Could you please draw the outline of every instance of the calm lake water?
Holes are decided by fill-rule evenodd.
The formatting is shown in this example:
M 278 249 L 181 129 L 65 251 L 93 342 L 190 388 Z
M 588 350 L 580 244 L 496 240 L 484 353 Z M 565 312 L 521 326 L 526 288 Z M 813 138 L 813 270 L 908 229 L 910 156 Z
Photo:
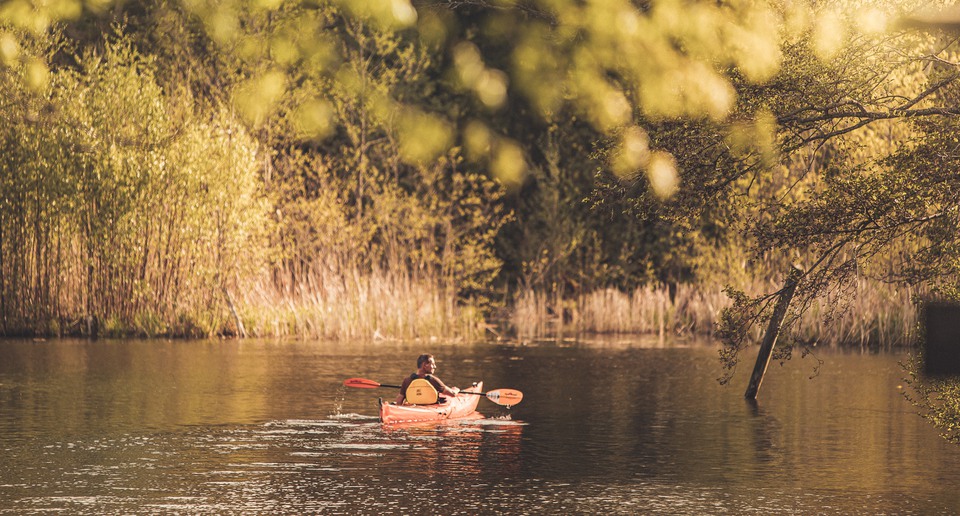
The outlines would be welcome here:
M 923 514 L 960 512 L 960 448 L 944 442 L 901 396 L 901 355 L 820 351 L 820 376 L 809 379 L 816 362 L 809 357 L 770 367 L 756 406 L 741 399 L 756 351 L 751 351 L 731 386 L 720 386 L 715 379 L 721 374 L 715 345 L 685 342 L 623 341 L 546 343 L 529 345 L 365 342 L 345 343 L 251 341 L 0 341 L 0 514 L 66 513 L 311 514 L 650 514 L 810 514 Z M 394 389 L 346 389 L 340 382 L 352 376 L 395 384 L 415 368 L 415 355 L 425 351 L 437 355 L 439 377 L 460 387 L 482 378 L 487 388 L 509 387 L 524 391 L 524 401 L 510 411 L 483 399 L 479 408 L 488 419 L 454 424 L 383 428 L 376 419 L 376 397 L 394 398 Z

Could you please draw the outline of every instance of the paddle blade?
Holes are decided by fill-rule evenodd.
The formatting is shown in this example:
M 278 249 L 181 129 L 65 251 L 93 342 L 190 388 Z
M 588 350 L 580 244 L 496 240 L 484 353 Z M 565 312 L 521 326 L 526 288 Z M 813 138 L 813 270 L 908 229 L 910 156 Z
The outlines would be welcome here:
M 487 398 L 497 404 L 508 406 L 519 404 L 523 397 L 523 393 L 517 390 L 504 388 L 506 389 L 498 389 L 489 391 L 486 395 Z
M 381 384 L 372 380 L 361 378 L 351 378 L 344 381 L 343 384 L 348 387 L 371 389 L 380 387 Z

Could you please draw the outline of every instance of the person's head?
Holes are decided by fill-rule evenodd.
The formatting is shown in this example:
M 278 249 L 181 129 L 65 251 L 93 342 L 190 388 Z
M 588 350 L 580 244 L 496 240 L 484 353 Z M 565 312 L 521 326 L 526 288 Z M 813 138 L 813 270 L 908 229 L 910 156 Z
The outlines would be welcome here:
M 436 365 L 435 360 L 432 354 L 423 354 L 418 357 L 417 362 L 418 372 L 422 373 L 431 374 L 436 370 Z

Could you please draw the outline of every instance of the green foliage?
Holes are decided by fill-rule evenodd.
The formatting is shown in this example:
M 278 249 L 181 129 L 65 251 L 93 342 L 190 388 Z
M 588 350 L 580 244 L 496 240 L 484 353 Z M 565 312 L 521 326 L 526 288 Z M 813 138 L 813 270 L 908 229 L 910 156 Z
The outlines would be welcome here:
M 720 384 L 726 384 L 731 380 L 738 364 L 740 352 L 745 349 L 749 328 L 762 321 L 763 310 L 757 310 L 762 301 L 751 298 L 741 291 L 728 287 L 725 292 L 732 300 L 732 305 L 722 310 L 718 325 L 717 336 L 723 344 L 719 353 L 722 366 L 725 370 L 724 374 L 719 378 Z M 767 319 L 770 314 L 766 314 Z
M 806 273 L 794 301 L 796 318 L 814 306 L 824 321 L 840 321 L 865 278 L 908 286 L 920 285 L 922 290 L 955 284 L 956 229 L 957 177 L 953 154 L 956 111 L 951 100 L 957 93 L 956 75 L 946 63 L 957 53 L 952 42 L 942 45 L 921 34 L 901 33 L 873 37 L 857 36 L 828 63 L 818 62 L 811 40 L 798 40 L 779 74 L 768 84 L 750 89 L 752 105 L 769 108 L 778 123 L 781 166 L 764 175 L 739 175 L 740 179 L 751 176 L 747 207 L 751 217 L 747 226 L 754 261 L 781 271 L 793 260 L 802 264 Z M 764 292 L 734 305 L 722 332 L 730 343 L 724 358 L 727 364 L 735 363 L 739 345 L 751 326 L 744 321 L 762 320 Z M 801 325 L 788 325 L 787 342 L 810 342 Z M 941 61 L 925 66 L 925 52 L 933 48 Z M 903 326 L 895 320 L 886 320 L 890 332 Z M 835 300 L 831 310 L 818 301 L 824 297 Z M 887 340 L 874 335 L 871 345 Z
M 803 2 L 652 2 L 639 7 L 627 0 L 595 3 L 570 0 L 413 5 L 405 0 L 339 0 L 310 3 L 226 1 L 216 2 L 149 3 L 128 7 L 128 11 L 163 28 L 151 42 L 162 47 L 176 46 L 175 35 L 187 50 L 168 54 L 189 57 L 182 62 L 193 64 L 201 60 L 198 50 L 210 43 L 247 66 L 231 94 L 240 113 L 257 126 L 285 108 L 285 94 L 299 89 L 305 76 L 327 80 L 331 90 L 358 91 L 379 112 L 391 111 L 404 161 L 411 163 L 439 158 L 453 145 L 457 122 L 469 155 L 507 185 L 519 183 L 526 166 L 522 149 L 487 119 L 522 100 L 527 111 L 548 121 L 568 107 L 600 133 L 611 135 L 634 123 L 635 112 L 654 120 L 685 117 L 723 121 L 735 106 L 736 92 L 730 76 L 739 76 L 756 85 L 774 76 L 783 58 L 779 39 L 782 33 L 792 38 L 807 27 L 814 11 Z M 364 74 L 355 69 L 356 56 L 392 54 L 377 34 L 413 34 L 442 59 L 445 83 L 477 100 L 471 108 L 473 124 L 458 124 L 465 117 L 461 109 L 438 111 L 426 91 L 410 96 L 369 87 Z M 110 0 L 43 4 L 34 9 L 18 0 L 0 12 L 0 21 L 40 33 L 56 21 L 93 18 L 118 9 Z M 328 99 L 306 97 L 292 111 L 303 135 L 327 136 L 335 124 Z M 650 160 L 638 159 L 631 164 L 673 185 L 675 172 L 661 154 Z M 192 14 L 193 35 L 184 33 L 185 19 L 174 11 Z M 419 130 L 424 137 L 412 138 L 404 128 Z M 662 191 L 670 196 L 673 186 Z
M 907 399 L 919 409 L 922 416 L 941 432 L 941 436 L 955 444 L 960 444 L 960 383 L 954 380 L 938 379 L 922 379 L 916 368 L 919 358 L 911 359 L 907 367 L 910 377 L 906 381 L 914 393 L 904 392 Z
M 419 127 L 408 127 L 396 99 L 423 102 L 436 86 L 429 74 L 433 58 L 418 41 L 341 16 L 337 10 L 323 11 L 338 38 L 337 52 L 346 59 L 339 81 L 331 81 L 320 69 L 302 68 L 296 87 L 280 98 L 280 111 L 261 125 L 261 140 L 276 151 L 267 187 L 279 213 L 280 268 L 294 289 L 325 271 L 386 270 L 403 277 L 434 282 L 454 303 L 487 308 L 494 302 L 492 286 L 502 264 L 493 251 L 493 240 L 508 217 L 501 201 L 504 189 L 472 167 L 465 167 L 458 148 L 436 157 L 426 149 L 444 139 L 426 119 Z M 306 139 L 296 125 L 298 105 L 304 99 L 322 103 L 338 122 L 327 139 Z
M 169 321 L 180 313 L 195 315 L 217 309 L 220 288 L 233 285 L 235 276 L 253 265 L 245 248 L 260 241 L 266 207 L 259 198 L 254 143 L 224 115 L 205 122 L 164 94 L 153 78 L 153 64 L 121 40 L 107 42 L 104 52 L 77 56 L 78 67 L 55 72 L 44 95 L 32 98 L 37 112 L 5 110 L 7 134 L 1 172 L 7 185 L 0 221 L 5 238 L 0 241 L 2 279 L 0 283 L 8 332 L 31 327 L 31 321 L 58 319 L 68 328 L 89 315 L 103 320 L 105 331 L 131 329 L 142 313 L 157 314 Z
M 578 153 L 584 152 L 584 143 L 577 138 L 590 134 L 570 127 L 563 129 L 557 124 L 550 124 L 542 134 L 533 134 L 530 144 L 543 156 L 543 163 L 532 167 L 523 187 L 508 198 L 517 218 L 499 237 L 498 248 L 510 265 L 510 277 L 519 283 L 508 287 L 530 288 L 555 294 L 570 295 L 585 287 L 592 275 L 592 263 L 588 262 L 594 242 L 590 242 L 591 224 L 588 207 L 582 202 L 592 188 L 591 175 L 596 164 Z
M 743 284 L 751 276 L 770 277 L 798 259 L 808 267 L 797 305 L 806 308 L 830 286 L 895 269 L 918 281 L 954 271 L 952 178 L 930 176 L 929 169 L 952 170 L 947 127 L 901 124 L 903 117 L 955 116 L 953 47 L 925 36 L 876 33 L 879 4 L 751 2 L 599 2 L 561 1 L 417 3 L 383 0 L 280 3 L 232 1 L 223 2 L 69 3 L 85 10 L 61 11 L 47 3 L 30 12 L 19 1 L 0 11 L 3 88 L 4 150 L 0 301 L 24 298 L 13 318 L 23 321 L 101 313 L 148 333 L 163 332 L 162 324 L 210 333 L 236 323 L 224 312 L 223 299 L 250 282 L 285 299 L 324 293 L 357 274 L 403 290 L 405 283 L 433 285 L 451 305 L 488 310 L 521 287 L 540 289 L 560 298 L 561 313 L 577 295 L 613 286 L 629 292 L 654 284 Z M 743 299 L 729 327 L 745 330 L 763 312 L 762 304 Z M 57 20 L 66 20 L 76 52 L 44 39 Z M 124 19 L 122 44 L 100 32 Z M 896 174 L 899 169 L 926 177 L 913 185 Z M 908 270 L 895 259 L 899 252 L 918 265 Z M 918 137 L 895 154 L 898 141 Z
M 133 327 L 145 333 L 217 333 L 233 322 L 224 312 L 223 297 L 264 279 L 261 265 L 272 264 L 271 282 L 280 292 L 324 291 L 334 270 L 343 277 L 357 273 L 377 277 L 386 269 L 389 285 L 433 283 L 450 303 L 487 309 L 500 301 L 492 288 L 502 262 L 493 252 L 493 240 L 510 216 L 500 201 L 504 189 L 473 167 L 466 167 L 433 117 L 417 115 L 412 103 L 423 104 L 435 87 L 431 56 L 419 41 L 328 5 L 317 8 L 288 5 L 277 10 L 247 9 L 234 12 L 242 28 L 225 38 L 213 28 L 205 37 L 188 13 L 175 5 L 160 3 L 130 10 L 129 24 L 140 31 L 116 44 L 83 33 L 102 24 L 75 25 L 81 46 L 92 49 L 81 57 L 64 54 L 60 60 L 78 65 L 58 68 L 49 84 L 62 130 L 43 132 L 69 141 L 48 141 L 58 152 L 42 165 L 57 167 L 49 176 L 74 188 L 59 202 L 74 207 L 63 215 L 71 245 L 83 247 L 76 264 L 61 260 L 59 273 L 72 283 L 69 318 L 109 313 L 109 328 Z M 250 133 L 230 117 L 226 100 L 244 117 Z M 316 46 L 307 35 L 325 32 Z M 28 145 L 15 130 L 14 146 Z M 49 249 L 37 252 L 35 260 L 48 259 Z M 36 306 L 49 310 L 50 303 L 38 299 Z M 33 316 L 18 319 L 28 328 Z M 21 285 L 7 285 L 10 292 L 19 292 Z

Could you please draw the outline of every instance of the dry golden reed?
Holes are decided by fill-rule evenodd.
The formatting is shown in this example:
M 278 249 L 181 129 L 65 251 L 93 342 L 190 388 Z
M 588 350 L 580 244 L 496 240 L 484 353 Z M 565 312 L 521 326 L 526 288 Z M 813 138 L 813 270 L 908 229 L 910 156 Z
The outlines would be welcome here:
M 248 336 L 277 337 L 295 336 L 302 338 L 337 339 L 371 338 L 375 340 L 466 338 L 482 335 L 482 320 L 476 312 L 468 307 L 457 306 L 452 297 L 444 295 L 431 281 L 411 278 L 407 275 L 380 271 L 366 272 L 353 270 L 345 273 L 316 272 L 294 289 L 278 289 L 271 280 L 264 280 L 245 294 L 240 301 L 243 323 Z
M 606 333 L 671 335 L 712 334 L 721 310 L 731 303 L 720 287 L 680 284 L 672 291 L 665 285 L 640 287 L 629 294 L 612 288 L 581 295 L 575 300 L 564 300 L 556 296 L 525 290 L 518 295 L 510 321 L 520 340 L 551 338 L 572 334 Z M 841 300 L 829 295 L 819 297 L 793 323 L 793 331 L 800 341 L 825 345 L 847 345 L 888 348 L 912 344 L 917 322 L 917 312 L 912 300 L 914 293 L 911 289 L 860 279 L 852 296 Z M 758 342 L 764 328 L 754 328 L 753 332 Z

